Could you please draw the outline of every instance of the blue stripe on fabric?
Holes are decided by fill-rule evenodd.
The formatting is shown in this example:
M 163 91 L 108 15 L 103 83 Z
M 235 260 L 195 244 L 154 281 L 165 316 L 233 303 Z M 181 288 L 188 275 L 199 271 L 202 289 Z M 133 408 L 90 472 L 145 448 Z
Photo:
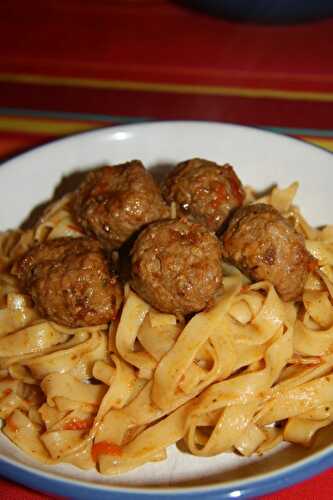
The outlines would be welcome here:
M 108 123 L 138 123 L 152 120 L 152 117 L 137 117 L 127 116 L 111 115 L 87 113 L 65 112 L 60 112 L 48 110 L 38 110 L 22 108 L 8 108 L 4 107 L 0 109 L 0 115 L 13 116 L 39 117 L 40 118 L 77 120 L 94 121 L 98 121 Z M 289 127 L 262 126 L 255 124 L 251 124 L 256 128 L 289 135 L 324 137 L 333 137 L 333 129 L 294 128 Z
M 302 128 L 283 127 L 261 126 L 258 127 L 264 130 L 268 130 L 273 132 L 286 134 L 289 135 L 309 136 L 322 137 L 333 137 L 333 130 L 322 129 Z
M 94 114 L 86 113 L 64 112 L 60 112 L 48 110 L 46 111 L 30 109 L 20 108 L 5 108 L 0 108 L 0 115 L 13 116 L 39 117 L 40 118 L 77 120 L 100 121 L 108 123 L 110 122 L 125 123 L 135 123 L 149 120 L 151 118 L 145 117 L 140 117 L 122 116 L 114 115 Z

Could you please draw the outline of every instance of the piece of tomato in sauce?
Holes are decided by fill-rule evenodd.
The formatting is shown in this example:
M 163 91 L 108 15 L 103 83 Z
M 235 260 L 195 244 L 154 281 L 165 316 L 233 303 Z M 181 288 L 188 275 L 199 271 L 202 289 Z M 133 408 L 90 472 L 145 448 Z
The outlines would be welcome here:
M 313 258 L 311 258 L 308 263 L 307 269 L 308 267 L 308 272 L 314 272 L 319 267 L 319 263 L 317 259 Z
M 105 441 L 100 441 L 102 442 L 96 443 L 93 445 L 91 454 L 94 461 L 95 462 L 98 460 L 99 456 L 104 454 L 109 455 L 120 457 L 122 454 L 122 448 L 114 443 Z
M 6 424 L 11 432 L 15 432 L 18 431 L 18 427 L 17 426 L 13 420 L 12 415 L 10 415 L 6 420 Z
M 91 426 L 93 422 L 93 419 L 88 419 L 78 420 L 74 419 L 65 423 L 64 428 L 64 430 L 85 430 L 90 429 Z
M 83 234 L 83 232 L 81 228 L 80 227 L 73 224 L 68 224 L 68 228 L 72 230 L 81 233 L 79 234 Z

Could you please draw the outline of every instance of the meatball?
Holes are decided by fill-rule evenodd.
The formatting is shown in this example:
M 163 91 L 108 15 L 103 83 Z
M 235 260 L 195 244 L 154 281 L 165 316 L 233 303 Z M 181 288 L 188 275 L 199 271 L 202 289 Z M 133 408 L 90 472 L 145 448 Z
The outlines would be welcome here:
M 222 166 L 210 161 L 196 158 L 180 163 L 168 176 L 162 188 L 162 193 L 165 199 L 169 202 L 174 201 L 180 209 L 182 213 L 191 215 L 196 221 L 205 225 L 212 231 L 218 231 L 229 216 L 231 212 L 242 205 L 245 197 L 245 194 L 240 181 L 231 166 L 227 164 Z
M 134 160 L 124 164 L 111 167 L 103 167 L 89 173 L 73 197 L 72 207 L 75 217 L 87 234 L 95 236 L 107 250 L 112 250 L 118 248 L 143 226 L 153 221 L 169 217 L 169 210 L 163 200 L 160 192 L 151 175 L 144 167 L 140 161 Z
M 252 204 L 239 209 L 232 218 L 222 238 L 223 246 L 223 256 L 240 269 L 252 279 L 256 281 L 267 280 L 273 284 L 283 301 L 296 300 L 301 296 L 313 259 L 307 251 L 305 247 L 304 237 L 296 231 L 290 223 L 272 206 L 264 204 Z
M 30 249 L 14 266 L 13 273 L 17 275 L 24 290 L 30 294 L 41 316 L 61 324 L 71 327 L 91 326 L 106 323 L 115 318 L 122 301 L 123 291 L 117 278 L 110 269 L 98 242 L 88 238 L 58 238 L 60 239 L 49 240 Z
M 131 284 L 135 291 L 155 308 L 163 312 L 172 313 L 180 316 L 199 311 L 212 304 L 222 285 L 222 269 L 221 246 L 217 237 L 200 224 L 193 223 L 183 218 L 179 220 L 160 221 L 153 223 L 143 230 L 137 239 L 132 250 L 132 277 Z

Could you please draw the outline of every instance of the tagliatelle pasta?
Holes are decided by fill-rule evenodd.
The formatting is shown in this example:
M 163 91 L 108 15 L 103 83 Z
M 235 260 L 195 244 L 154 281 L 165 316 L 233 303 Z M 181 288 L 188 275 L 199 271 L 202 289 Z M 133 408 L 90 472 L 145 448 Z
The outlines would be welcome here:
M 92 327 L 68 328 L 40 317 L 30 298 L 21 291 L 15 277 L 10 274 L 11 264 L 34 243 L 61 237 L 82 237 L 81 231 L 73 221 L 68 209 L 69 195 L 51 206 L 33 231 L 10 231 L 0 235 L 0 416 L 3 421 L 2 431 L 13 443 L 35 459 L 46 464 L 65 462 L 84 469 L 96 468 L 103 474 L 116 474 L 128 471 L 151 461 L 166 460 L 168 446 L 182 441 L 190 453 L 199 456 L 209 456 L 234 451 L 244 456 L 265 453 L 285 441 L 309 446 L 317 431 L 333 422 L 333 225 L 318 230 L 310 226 L 292 202 L 298 186 L 296 182 L 286 189 L 274 188 L 270 194 L 257 201 L 251 189 L 246 190 L 247 202 L 263 202 L 273 205 L 305 235 L 307 249 L 318 261 L 318 267 L 310 272 L 300 303 L 282 302 L 272 284 L 266 281 L 252 283 L 239 270 L 228 264 L 224 266 L 224 292 L 212 308 L 194 315 L 185 323 L 175 316 L 156 311 L 126 285 L 124 306 L 117 322 Z

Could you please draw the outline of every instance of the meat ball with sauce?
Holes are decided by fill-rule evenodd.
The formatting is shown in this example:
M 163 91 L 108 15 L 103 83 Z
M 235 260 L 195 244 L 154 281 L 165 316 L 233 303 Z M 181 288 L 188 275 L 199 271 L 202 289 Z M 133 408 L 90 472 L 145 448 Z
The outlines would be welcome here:
M 183 218 L 179 220 L 160 221 L 151 224 L 140 233 L 132 249 L 132 277 L 131 284 L 136 292 L 155 308 L 163 312 L 172 313 L 180 316 L 199 311 L 212 304 L 222 285 L 222 270 L 221 247 L 219 240 L 202 225 L 193 223 Z
M 162 188 L 162 193 L 167 202 L 175 202 L 180 209 L 182 213 L 190 215 L 198 222 L 207 226 L 210 231 L 218 231 L 229 216 L 231 212 L 242 205 L 245 197 L 245 194 L 241 183 L 233 169 L 233 167 L 227 164 L 221 166 L 211 161 L 195 158 L 179 164 L 168 176 Z
M 282 216 L 274 207 L 266 204 L 252 204 L 239 209 L 232 218 L 222 238 L 223 256 L 255 281 L 268 280 L 274 285 L 278 293 L 284 301 L 297 300 L 301 296 L 309 271 L 313 265 L 314 260 L 305 248 L 304 237 L 294 229 L 287 219 Z
M 14 265 L 13 272 L 19 279 L 24 290 L 30 294 L 38 310 L 42 317 L 70 327 L 92 326 L 107 323 L 115 318 L 122 302 L 123 294 L 122 287 L 117 278 L 110 268 L 98 242 L 88 238 L 61 238 L 47 241 L 32 248 Z
M 72 207 L 76 220 L 88 235 L 95 236 L 107 250 L 112 250 L 118 248 L 143 226 L 153 221 L 169 217 L 169 210 L 162 198 L 160 191 L 153 178 L 140 161 L 134 160 L 127 163 L 110 167 L 103 167 L 89 173 L 73 197 Z

